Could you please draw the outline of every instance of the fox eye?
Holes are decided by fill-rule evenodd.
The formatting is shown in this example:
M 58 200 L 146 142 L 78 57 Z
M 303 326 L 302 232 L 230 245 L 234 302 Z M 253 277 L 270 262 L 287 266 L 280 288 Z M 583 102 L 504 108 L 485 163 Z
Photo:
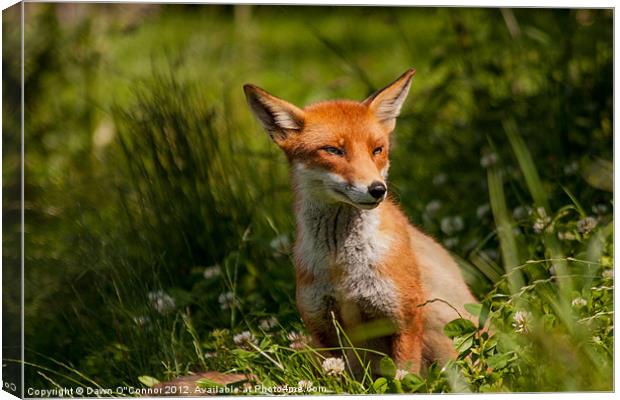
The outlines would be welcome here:
M 329 154 L 342 156 L 343 154 L 344 156 L 344 150 L 336 147 L 330 146 L 327 146 L 322 148 L 322 150 L 323 150 Z
M 374 156 L 381 154 L 383 150 L 383 146 L 380 146 L 376 148 L 373 151 L 373 155 L 376 155 Z

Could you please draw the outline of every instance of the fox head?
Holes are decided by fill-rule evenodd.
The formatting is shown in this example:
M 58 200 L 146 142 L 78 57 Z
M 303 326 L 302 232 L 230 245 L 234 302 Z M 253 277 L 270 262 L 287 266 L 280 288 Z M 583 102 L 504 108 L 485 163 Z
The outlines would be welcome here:
M 302 109 L 270 94 L 257 86 L 246 84 L 243 89 L 251 109 L 271 138 L 286 154 L 291 164 L 295 184 L 303 196 L 309 196 L 319 201 L 333 203 L 344 202 L 360 209 L 371 209 L 377 207 L 386 196 L 390 138 L 403 103 L 408 93 L 415 70 L 410 69 L 393 82 L 361 102 L 340 100 L 315 103 Z

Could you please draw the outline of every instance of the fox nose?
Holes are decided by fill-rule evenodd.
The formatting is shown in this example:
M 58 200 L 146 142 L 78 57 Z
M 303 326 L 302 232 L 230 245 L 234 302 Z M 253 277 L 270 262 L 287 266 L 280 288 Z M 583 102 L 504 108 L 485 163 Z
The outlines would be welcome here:
M 386 193 L 387 189 L 384 183 L 378 181 L 374 181 L 368 188 L 368 190 L 372 197 L 376 198 L 374 199 L 379 199 Z

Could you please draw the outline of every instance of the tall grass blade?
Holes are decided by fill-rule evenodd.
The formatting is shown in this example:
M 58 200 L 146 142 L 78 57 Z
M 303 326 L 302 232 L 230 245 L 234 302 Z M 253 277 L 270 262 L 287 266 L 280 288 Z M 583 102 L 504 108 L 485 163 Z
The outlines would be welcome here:
M 587 214 L 577 199 L 569 189 L 562 185 L 560 185 L 564 191 L 571 200 L 582 218 L 586 218 Z
M 548 197 L 541 180 L 530 152 L 518 132 L 515 120 L 509 119 L 503 121 L 504 128 L 526 183 L 526 185 L 534 201 L 535 206 L 544 208 L 547 215 L 551 215 L 551 210 L 548 201 Z M 572 290 L 572 282 L 568 276 L 568 267 L 566 261 L 554 261 L 552 263 L 563 296 L 567 296 Z M 565 258 L 559 242 L 554 232 L 545 232 L 543 239 L 544 244 L 551 259 L 562 260 Z
M 203 370 L 207 370 L 207 366 L 204 359 L 201 342 L 198 334 L 193 324 L 189 315 L 183 312 L 182 316 L 187 332 L 190 334 L 196 355 L 198 359 Z
M 503 188 L 502 178 L 497 167 L 490 167 L 487 173 L 490 203 L 496 226 L 506 275 L 508 280 L 509 288 L 511 293 L 516 293 L 523 286 L 524 282 L 521 271 L 516 268 L 520 263 L 516 239 L 512 229 L 514 224 L 510 215 L 507 210 L 506 201 Z
M 503 121 L 503 125 L 508 138 L 525 180 L 527 186 L 535 204 L 540 207 L 544 207 L 548 213 L 550 210 L 547 198 L 547 194 L 543 187 L 541 180 L 530 152 L 521 137 L 518 133 L 515 121 L 511 119 Z

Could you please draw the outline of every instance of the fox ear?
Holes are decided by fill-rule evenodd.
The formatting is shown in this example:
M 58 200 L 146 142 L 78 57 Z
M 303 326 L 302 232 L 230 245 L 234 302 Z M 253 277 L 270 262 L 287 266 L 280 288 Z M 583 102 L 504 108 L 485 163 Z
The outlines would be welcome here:
M 304 111 L 289 103 L 270 94 L 264 90 L 256 86 L 249 84 L 245 84 L 244 89 L 247 101 L 254 114 L 259 120 L 272 139 L 277 143 L 286 138 L 289 131 L 302 131 L 304 123 Z
M 416 70 L 411 68 L 394 81 L 382 89 L 379 90 L 363 101 L 376 116 L 382 124 L 391 131 L 395 126 L 395 120 L 398 116 L 409 91 L 411 85 L 412 79 L 415 74 Z

